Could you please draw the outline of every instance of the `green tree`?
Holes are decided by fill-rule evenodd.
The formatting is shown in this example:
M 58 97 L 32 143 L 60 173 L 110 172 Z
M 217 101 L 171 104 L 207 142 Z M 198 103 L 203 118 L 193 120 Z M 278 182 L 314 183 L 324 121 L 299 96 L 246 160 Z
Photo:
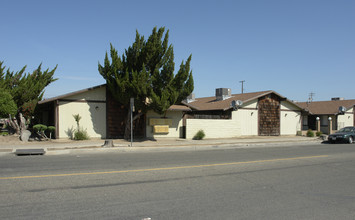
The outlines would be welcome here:
M 180 68 L 176 74 L 173 73 L 175 67 L 173 46 L 168 44 L 169 31 L 165 31 L 164 27 L 158 29 L 155 27 L 147 40 L 136 31 L 136 37 L 134 42 L 120 57 L 116 49 L 110 44 L 110 60 L 106 51 L 106 53 L 103 66 L 99 63 L 98 68 L 99 72 L 106 81 L 108 87 L 114 98 L 128 109 L 130 104 L 129 100 L 132 96 L 135 100 L 136 115 L 133 120 L 138 118 L 148 110 L 152 110 L 163 115 L 171 105 L 181 102 L 184 99 L 193 91 L 194 87 L 192 72 L 190 69 L 191 55 L 187 58 L 186 62 L 182 61 Z M 125 137 L 128 138 L 130 119 L 128 116 L 126 122 Z
M 8 118 L 9 114 L 14 115 L 17 113 L 17 107 L 10 93 L 0 88 L 0 118 Z
M 14 101 L 18 108 L 17 113 L 23 113 L 25 117 L 29 117 L 33 115 L 35 109 L 38 101 L 42 100 L 45 89 L 49 84 L 57 80 L 53 76 L 57 66 L 51 70 L 47 69 L 43 72 L 40 64 L 38 68 L 31 73 L 25 73 L 26 65 L 19 72 L 10 71 L 10 69 L 5 70 L 5 66 L 3 66 L 3 62 L 0 62 L 0 88 L 10 93 Z

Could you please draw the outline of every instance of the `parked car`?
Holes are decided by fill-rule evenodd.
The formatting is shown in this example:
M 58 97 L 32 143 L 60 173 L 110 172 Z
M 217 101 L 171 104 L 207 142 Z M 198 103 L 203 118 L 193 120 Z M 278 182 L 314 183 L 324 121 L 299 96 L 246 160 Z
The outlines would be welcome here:
M 354 142 L 355 138 L 355 127 L 345 127 L 341 129 L 340 130 L 333 134 L 328 135 L 328 140 L 330 143 L 341 142 L 345 142 L 351 144 Z

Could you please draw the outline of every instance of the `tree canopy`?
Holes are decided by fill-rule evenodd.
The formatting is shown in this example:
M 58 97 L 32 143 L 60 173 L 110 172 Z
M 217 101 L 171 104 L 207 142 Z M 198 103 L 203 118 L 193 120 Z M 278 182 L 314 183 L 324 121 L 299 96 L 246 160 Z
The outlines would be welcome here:
M 0 118 L 6 118 L 10 115 L 8 114 L 15 115 L 17 112 L 17 107 L 10 93 L 0 88 Z
M 17 113 L 22 113 L 28 117 L 32 115 L 36 106 L 38 101 L 42 100 L 45 89 L 49 84 L 57 80 L 53 76 L 57 66 L 51 70 L 47 69 L 43 72 L 41 68 L 42 64 L 36 69 L 31 73 L 25 73 L 26 67 L 25 65 L 19 72 L 10 71 L 9 67 L 5 72 L 5 66 L 3 66 L 3 62 L 0 62 L 0 89 L 9 93 L 12 97 L 14 102 L 18 108 Z
M 106 51 L 106 53 L 103 66 L 99 63 L 98 68 L 99 72 L 106 81 L 109 89 L 115 99 L 123 105 L 129 108 L 129 100 L 132 96 L 135 100 L 135 106 L 138 111 L 145 112 L 150 109 L 160 114 L 164 114 L 171 105 L 181 102 L 184 99 L 193 91 L 194 87 L 192 72 L 190 69 L 191 55 L 187 58 L 186 62 L 182 61 L 179 70 L 174 74 L 175 67 L 173 46 L 168 44 L 169 31 L 165 31 L 164 26 L 158 29 L 155 27 L 147 40 L 136 31 L 136 37 L 134 43 L 125 50 L 121 57 L 111 43 L 110 45 L 110 60 Z

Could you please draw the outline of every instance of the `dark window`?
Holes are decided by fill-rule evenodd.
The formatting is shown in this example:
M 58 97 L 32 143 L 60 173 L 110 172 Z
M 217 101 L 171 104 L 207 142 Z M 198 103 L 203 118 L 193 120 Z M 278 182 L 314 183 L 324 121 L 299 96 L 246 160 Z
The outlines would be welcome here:
M 189 118 L 200 119 L 231 119 L 231 111 L 198 111 L 190 113 L 189 114 Z

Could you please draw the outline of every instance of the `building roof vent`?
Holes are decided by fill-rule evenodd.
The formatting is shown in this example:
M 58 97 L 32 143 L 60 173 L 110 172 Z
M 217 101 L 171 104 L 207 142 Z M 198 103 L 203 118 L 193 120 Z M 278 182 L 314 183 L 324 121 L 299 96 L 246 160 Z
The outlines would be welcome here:
M 231 89 L 229 88 L 217 88 L 216 91 L 216 99 L 219 100 L 223 100 L 227 99 L 231 97 Z
M 195 95 L 196 94 L 192 93 L 184 100 L 186 103 L 190 103 L 195 101 Z
M 346 110 L 346 107 L 342 106 L 339 106 L 338 111 L 339 114 L 345 114 Z

